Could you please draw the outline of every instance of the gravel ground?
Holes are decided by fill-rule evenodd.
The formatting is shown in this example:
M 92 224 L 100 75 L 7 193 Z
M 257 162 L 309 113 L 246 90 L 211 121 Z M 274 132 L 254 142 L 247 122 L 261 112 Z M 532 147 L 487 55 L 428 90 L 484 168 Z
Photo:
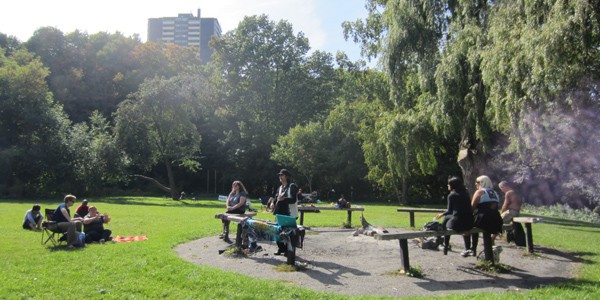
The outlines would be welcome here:
M 273 255 L 277 248 L 275 244 L 270 242 L 259 243 L 264 250 L 248 257 L 218 254 L 218 250 L 226 248 L 228 244 L 214 236 L 197 240 L 177 246 L 176 252 L 184 259 L 194 263 L 231 271 L 257 278 L 278 279 L 283 283 L 314 290 L 350 295 L 421 296 L 446 295 L 456 293 L 497 292 L 527 290 L 573 278 L 579 263 L 576 257 L 564 252 L 541 247 L 535 247 L 536 255 L 527 255 L 524 248 L 497 241 L 496 244 L 503 247 L 500 262 L 511 267 L 512 271 L 506 274 L 489 274 L 475 269 L 476 258 L 472 257 L 463 258 L 458 254 L 464 249 L 461 236 L 452 236 L 451 245 L 453 249 L 445 257 L 442 251 L 428 250 L 421 249 L 415 241 L 409 241 L 409 254 L 411 266 L 421 267 L 424 277 L 416 278 L 397 274 L 401 266 L 398 241 L 379 241 L 369 236 L 352 236 L 353 230 L 333 228 L 314 228 L 307 231 L 304 243 L 304 249 L 297 249 L 297 263 L 306 268 L 300 272 L 279 272 L 274 270 L 275 266 L 285 263 L 285 257 Z M 483 250 L 483 243 L 480 238 L 479 247 Z M 400 228 L 390 232 L 403 232 Z

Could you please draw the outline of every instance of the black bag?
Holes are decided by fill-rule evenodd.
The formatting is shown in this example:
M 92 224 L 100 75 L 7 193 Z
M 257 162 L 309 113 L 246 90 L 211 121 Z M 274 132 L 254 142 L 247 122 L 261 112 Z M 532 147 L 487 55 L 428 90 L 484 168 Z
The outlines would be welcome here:
M 425 224 L 423 228 L 424 231 L 439 231 L 443 230 L 442 226 L 439 222 L 435 221 L 433 221 Z

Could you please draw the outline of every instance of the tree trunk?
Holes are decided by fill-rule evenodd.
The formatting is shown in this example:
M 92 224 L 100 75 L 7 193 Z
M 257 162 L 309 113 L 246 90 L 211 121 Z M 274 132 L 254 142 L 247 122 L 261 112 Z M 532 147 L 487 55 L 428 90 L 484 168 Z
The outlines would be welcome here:
M 175 182 L 173 173 L 172 168 L 171 162 L 167 159 L 166 161 L 165 159 L 165 164 L 167 171 L 171 196 L 173 200 L 178 200 L 177 193 L 175 186 Z
M 461 169 L 463 174 L 463 178 L 465 186 L 469 190 L 471 197 L 475 190 L 476 190 L 475 186 L 476 178 L 482 175 L 486 175 L 490 176 L 490 174 L 486 174 L 489 170 L 487 163 L 486 156 L 481 150 L 475 149 L 471 149 L 462 147 L 459 151 L 458 157 L 457 161 Z

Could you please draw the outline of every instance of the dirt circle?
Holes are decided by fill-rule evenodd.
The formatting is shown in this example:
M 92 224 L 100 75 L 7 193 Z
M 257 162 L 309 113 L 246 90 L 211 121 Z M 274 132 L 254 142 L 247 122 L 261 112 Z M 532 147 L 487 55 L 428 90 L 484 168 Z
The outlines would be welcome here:
M 513 270 L 506 274 L 492 274 L 483 272 L 475 268 L 476 257 L 463 257 L 459 255 L 463 248 L 462 237 L 452 236 L 451 245 L 453 249 L 446 256 L 440 251 L 421 249 L 415 241 L 409 241 L 410 266 L 418 266 L 424 275 L 421 279 L 397 274 L 401 266 L 398 241 L 379 241 L 366 235 L 352 236 L 353 230 L 333 228 L 315 228 L 307 231 L 304 243 L 304 249 L 297 249 L 297 263 L 306 268 L 300 272 L 276 272 L 274 267 L 285 263 L 285 257 L 273 255 L 277 248 L 273 242 L 259 242 L 264 250 L 248 257 L 228 255 L 219 255 L 219 250 L 227 248 L 228 244 L 214 236 L 179 245 L 175 250 L 182 258 L 197 264 L 209 266 L 258 278 L 279 280 L 284 283 L 318 291 L 324 291 L 352 295 L 406 296 L 430 296 L 456 293 L 497 292 L 526 290 L 554 283 L 574 277 L 578 265 L 577 258 L 569 254 L 552 249 L 536 247 L 534 255 L 526 254 L 525 249 L 500 241 L 495 242 L 503 248 L 499 261 Z M 398 229 L 390 232 L 402 232 Z

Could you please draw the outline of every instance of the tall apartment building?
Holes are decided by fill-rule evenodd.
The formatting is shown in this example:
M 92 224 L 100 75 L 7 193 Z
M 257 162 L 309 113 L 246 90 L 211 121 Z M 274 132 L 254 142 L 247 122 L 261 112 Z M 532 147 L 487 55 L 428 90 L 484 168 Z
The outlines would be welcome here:
M 216 18 L 201 18 L 201 10 L 198 8 L 198 13 L 195 18 L 192 13 L 186 14 L 180 14 L 176 17 L 150 18 L 148 21 L 148 40 L 153 42 L 160 41 L 168 45 L 173 44 L 186 47 L 191 46 L 199 47 L 200 55 L 200 61 L 204 64 L 210 61 L 210 57 L 212 52 L 208 44 L 210 40 L 213 36 L 217 38 L 221 38 L 221 28 Z

